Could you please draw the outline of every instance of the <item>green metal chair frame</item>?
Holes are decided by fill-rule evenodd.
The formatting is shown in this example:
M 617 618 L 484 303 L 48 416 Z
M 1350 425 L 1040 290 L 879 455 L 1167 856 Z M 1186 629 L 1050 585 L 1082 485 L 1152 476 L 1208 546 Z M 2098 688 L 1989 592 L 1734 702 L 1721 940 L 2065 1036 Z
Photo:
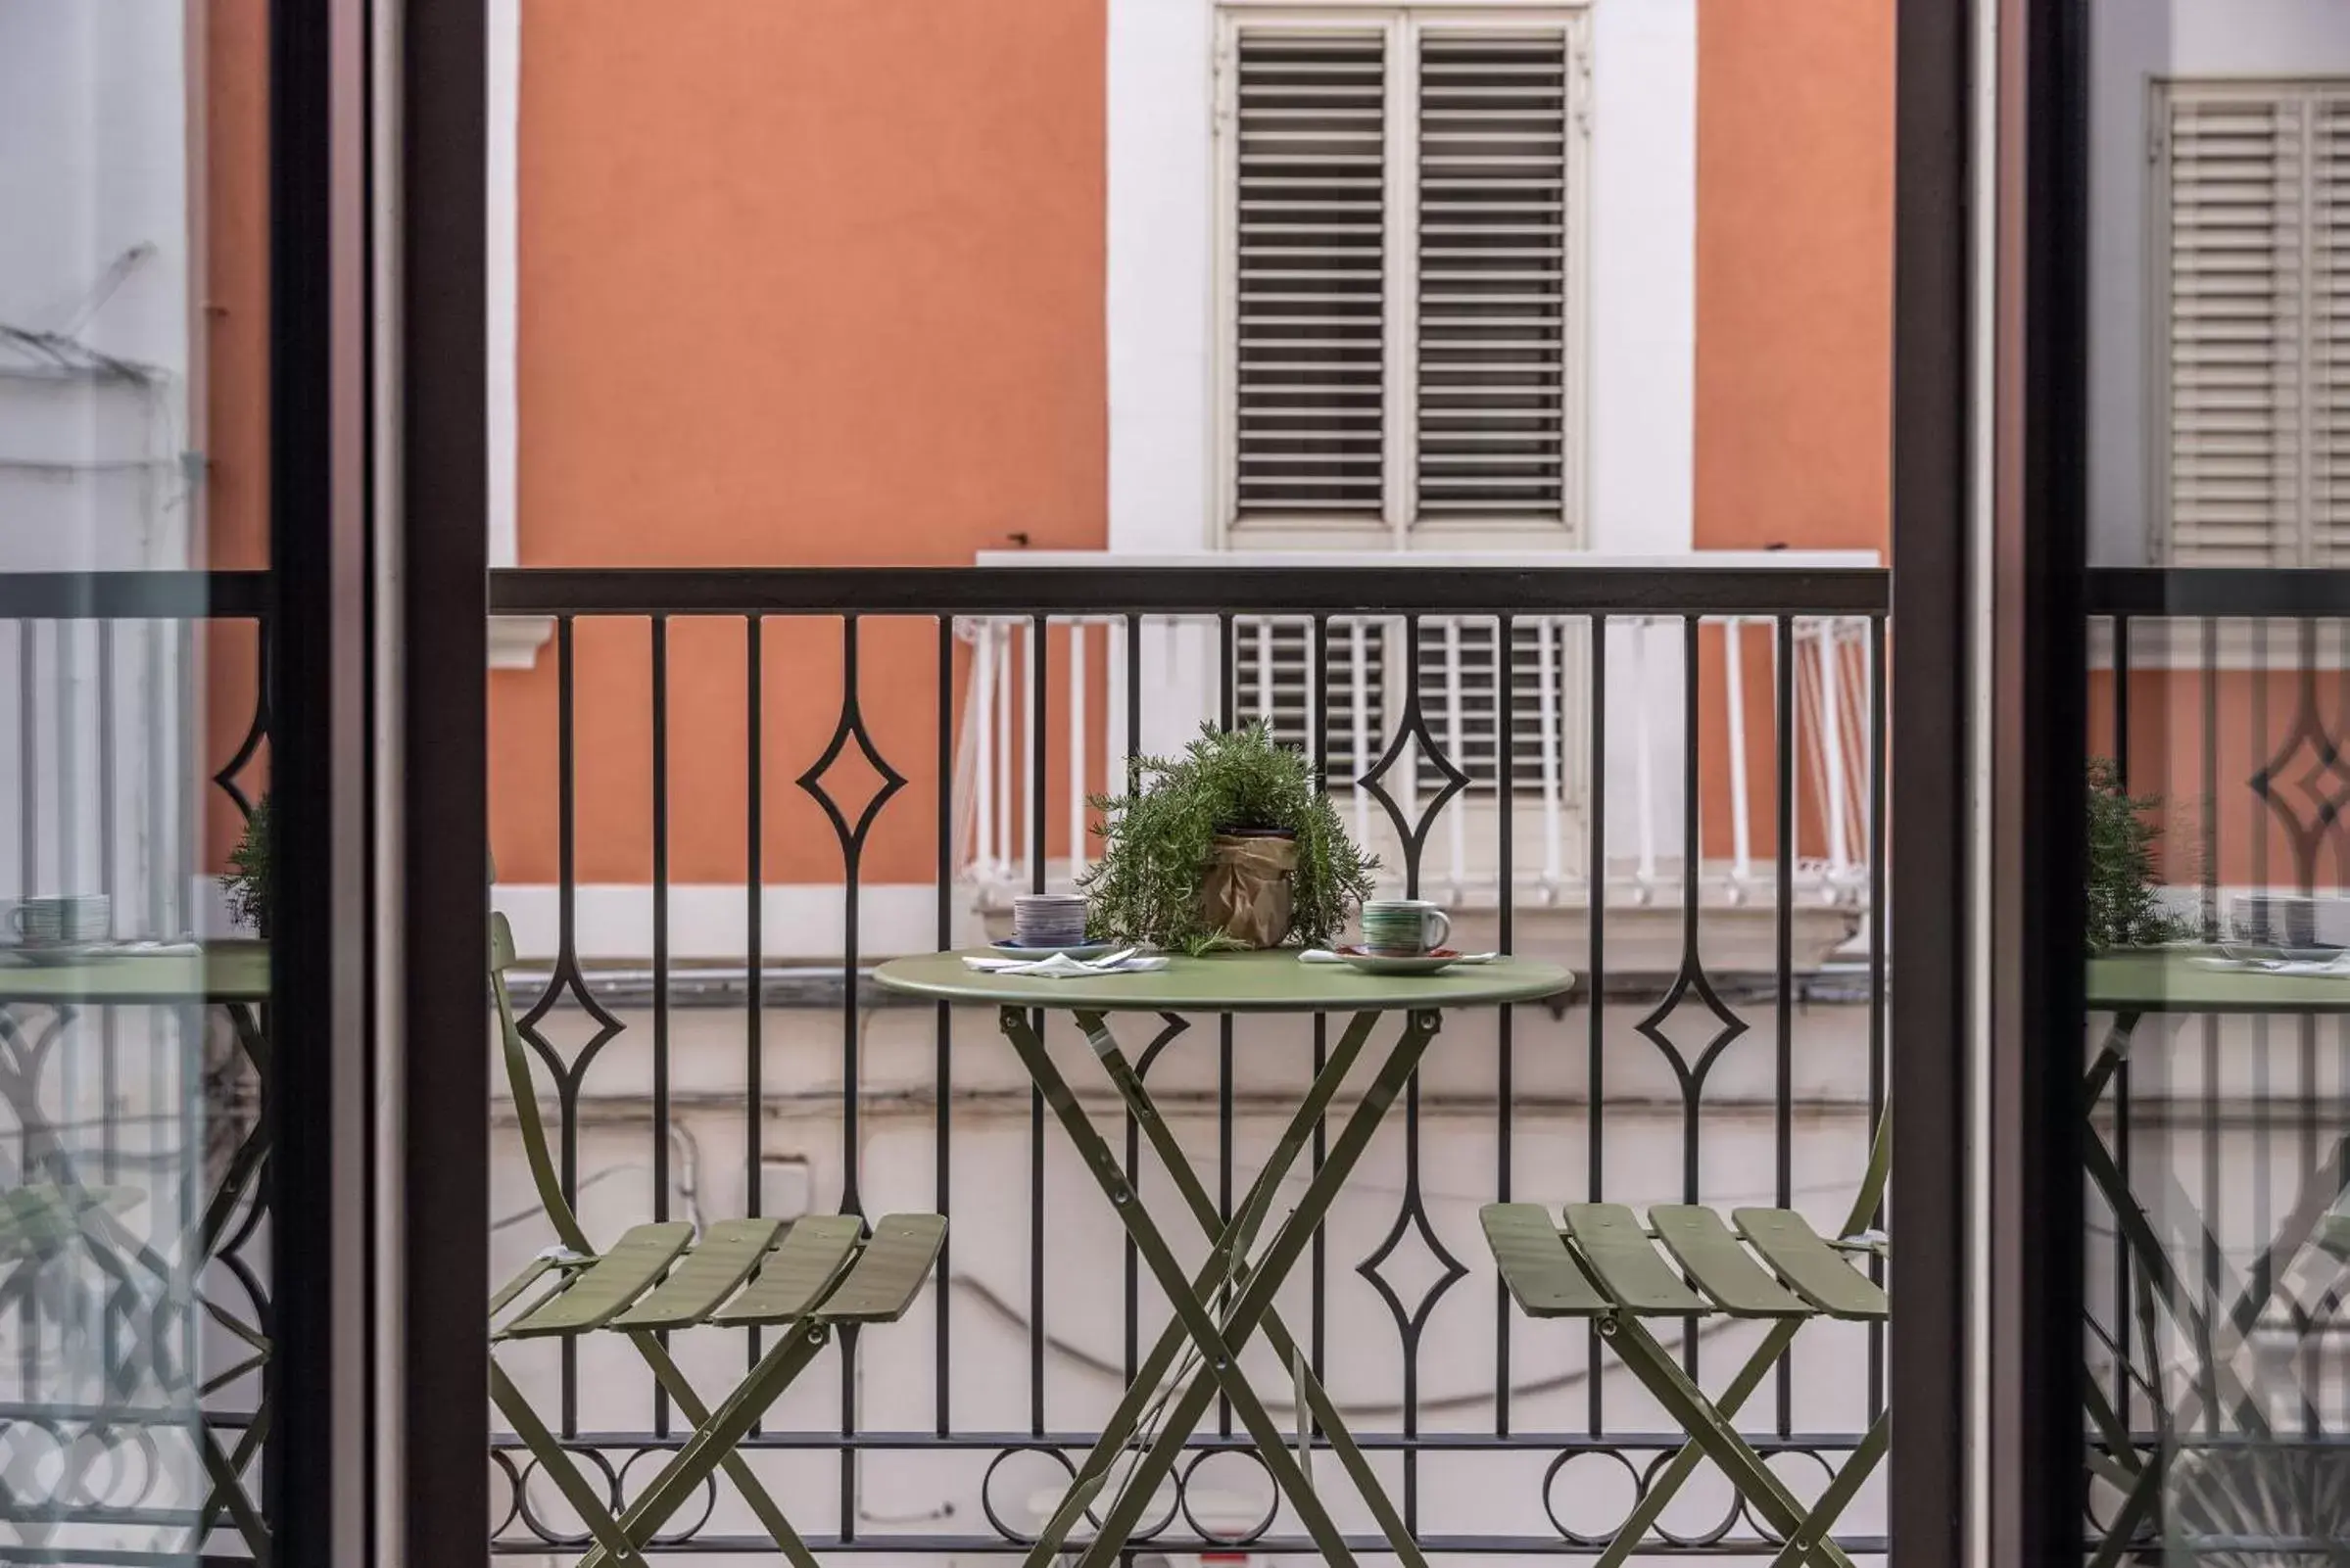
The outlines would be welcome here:
M 1733 1423 L 1734 1416 L 1789 1350 L 1802 1325 L 1819 1318 L 1875 1323 L 1888 1316 L 1887 1295 L 1851 1259 L 1884 1256 L 1881 1239 L 1860 1239 L 1878 1212 L 1890 1166 L 1890 1107 L 1875 1130 L 1867 1172 L 1838 1240 L 1823 1239 L 1797 1212 L 1741 1207 L 1725 1220 L 1712 1209 L 1691 1205 L 1652 1205 L 1646 1225 L 1624 1205 L 1567 1204 L 1562 1230 L 1538 1204 L 1492 1204 L 1480 1211 L 1483 1230 L 1507 1290 L 1528 1317 L 1588 1319 L 1625 1366 L 1679 1423 L 1691 1440 L 1672 1454 L 1597 1560 L 1597 1568 L 1616 1568 L 1641 1547 L 1652 1527 L 1703 1460 L 1710 1459 L 1781 1544 L 1772 1568 L 1807 1562 L 1822 1568 L 1851 1568 L 1850 1559 L 1830 1538 L 1834 1523 L 1883 1458 L 1890 1432 L 1882 1413 L 1808 1510 L 1796 1498 Z M 1651 1318 L 1693 1319 L 1717 1315 L 1770 1321 L 1762 1342 L 1717 1398 L 1709 1398 L 1645 1324 Z
M 496 1404 L 587 1525 L 595 1542 L 578 1568 L 643 1568 L 645 1549 L 670 1516 L 718 1471 L 723 1469 L 793 1568 L 818 1568 L 815 1557 L 737 1448 L 837 1331 L 901 1318 L 929 1276 L 944 1240 L 945 1220 L 936 1214 L 889 1214 L 867 1229 L 856 1214 L 811 1216 L 790 1223 L 768 1218 L 728 1219 L 709 1224 L 698 1239 L 687 1222 L 638 1224 L 601 1255 L 594 1250 L 562 1191 L 504 975 L 515 960 L 510 927 L 503 915 L 493 915 L 490 969 L 506 1072 L 533 1180 L 561 1245 L 534 1260 L 491 1300 L 492 1344 L 613 1331 L 628 1338 L 694 1431 L 641 1496 L 615 1518 L 605 1498 L 493 1358 L 490 1389 Z M 705 1404 L 665 1348 L 665 1333 L 705 1324 L 734 1328 L 783 1325 L 784 1331 L 715 1411 Z

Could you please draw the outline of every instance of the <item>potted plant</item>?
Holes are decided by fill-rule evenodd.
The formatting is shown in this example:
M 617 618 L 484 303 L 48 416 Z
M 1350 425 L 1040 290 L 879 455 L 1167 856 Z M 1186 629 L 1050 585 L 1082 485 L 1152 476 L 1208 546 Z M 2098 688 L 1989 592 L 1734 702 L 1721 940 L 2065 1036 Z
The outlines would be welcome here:
M 229 858 L 232 870 L 220 878 L 230 915 L 238 923 L 251 926 L 263 939 L 269 935 L 272 886 L 269 854 L 269 798 L 265 793 L 250 811 L 238 841 Z
M 2087 772 L 2087 945 L 2092 952 L 2154 946 L 2197 935 L 2192 923 L 2165 909 L 2159 897 L 2153 849 L 2163 831 L 2148 816 L 2161 805 L 2158 797 L 2132 797 L 2123 790 L 2115 764 L 2100 757 L 2089 761 Z
M 1095 831 L 1104 843 L 1100 860 L 1080 882 L 1090 899 L 1089 933 L 1112 941 L 1144 943 L 1195 955 L 1217 950 L 1329 944 L 1343 929 L 1354 908 L 1371 891 L 1377 864 L 1348 838 L 1313 766 L 1301 751 L 1277 744 L 1263 722 L 1227 733 L 1208 724 L 1178 758 L 1139 758 L 1133 793 L 1091 801 L 1105 816 Z

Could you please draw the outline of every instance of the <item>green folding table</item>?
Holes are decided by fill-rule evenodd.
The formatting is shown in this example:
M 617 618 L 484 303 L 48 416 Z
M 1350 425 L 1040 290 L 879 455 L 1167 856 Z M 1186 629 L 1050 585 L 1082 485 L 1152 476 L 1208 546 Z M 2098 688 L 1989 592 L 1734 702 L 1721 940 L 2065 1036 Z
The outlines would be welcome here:
M 938 1001 L 997 1008 L 1000 1027 L 1114 1210 L 1176 1314 L 1158 1340 L 1027 1557 L 1029 1568 L 1050 1565 L 1107 1484 L 1119 1458 L 1156 1422 L 1079 1558 L 1079 1568 L 1107 1568 L 1128 1544 L 1147 1505 L 1219 1393 L 1246 1426 L 1261 1458 L 1327 1563 L 1347 1566 L 1357 1560 L 1306 1473 L 1314 1435 L 1282 1433 L 1240 1369 L 1239 1353 L 1258 1332 L 1297 1379 L 1307 1411 L 1407 1568 L 1426 1568 L 1425 1558 L 1272 1305 L 1384 1117 L 1404 1091 L 1448 1009 L 1526 1002 L 1565 993 L 1573 976 L 1560 967 L 1512 958 L 1414 977 L 1367 975 L 1342 964 L 1307 964 L 1293 951 L 1171 958 L 1165 970 L 1065 979 L 982 974 L 951 953 L 889 961 L 875 975 L 887 988 Z M 1107 1022 L 1113 1014 L 1342 1014 L 1353 1016 L 1227 1224 Z M 1213 1249 L 1199 1271 L 1186 1277 L 1113 1151 L 1047 1052 L 1034 1013 L 1070 1013 Z M 1400 1015 L 1403 1024 L 1387 1056 L 1287 1214 L 1256 1245 L 1281 1184 L 1308 1146 L 1384 1015 Z M 1199 1365 L 1170 1403 L 1157 1394 L 1188 1342 Z
M 2125 1255 L 2136 1262 L 2132 1274 L 2150 1361 L 2152 1308 L 2158 1304 L 2195 1346 L 2203 1376 L 2186 1408 L 2163 1412 L 2166 1426 L 2175 1433 L 2223 1402 L 2258 1436 L 2267 1424 L 2230 1368 L 2235 1354 L 2296 1255 L 2313 1243 L 2350 1255 L 2350 1136 L 2337 1136 L 2228 1305 L 2195 1303 L 2112 1148 L 2093 1126 L 2084 1144 L 2088 1174 L 2112 1209 Z M 2084 1103 L 2092 1113 L 2129 1057 L 2138 1029 L 2152 1016 L 2350 1017 L 2350 976 L 2279 974 L 2215 963 L 2212 950 L 2184 947 L 2099 956 L 2086 965 L 2086 1009 L 2112 1018 L 2087 1069 Z M 2158 1502 L 2164 1479 L 2161 1458 L 2140 1464 L 2121 1412 L 2090 1383 L 2090 1411 L 2108 1441 L 2120 1472 L 2109 1477 L 2126 1497 L 2092 1564 L 2118 1563 Z M 2207 1232 L 2201 1239 L 2208 1258 L 2217 1259 L 2217 1249 Z M 2174 1208 L 2186 1202 L 2174 1192 Z
M 198 1275 L 230 1232 L 232 1221 L 265 1163 L 270 1143 L 268 1046 L 263 1013 L 270 994 L 269 953 L 265 942 L 234 940 L 174 948 L 128 948 L 67 964 L 31 964 L 0 956 L 0 1093 L 24 1134 L 27 1173 L 37 1168 L 48 1181 L 24 1191 L 54 1193 L 59 1210 L 79 1214 L 72 1240 L 137 1257 L 149 1269 L 168 1274 L 172 1264 L 128 1236 L 111 1216 L 128 1198 L 120 1189 L 83 1187 L 71 1153 L 40 1108 L 38 1079 L 43 1054 L 22 1018 L 27 1010 L 57 1014 L 98 1007 L 222 1008 L 238 1047 L 252 1063 L 262 1086 L 264 1108 L 240 1139 L 208 1201 L 183 1267 Z M 247 1359 L 203 1383 L 200 1392 L 259 1369 L 263 1376 L 263 1397 L 234 1449 L 225 1452 L 208 1426 L 199 1430 L 210 1486 L 195 1537 L 199 1545 L 220 1514 L 226 1513 L 257 1561 L 267 1562 L 268 1528 L 241 1482 L 267 1433 L 272 1389 L 266 1336 L 217 1304 L 207 1303 L 208 1313 L 250 1347 Z M 19 1262 L 38 1266 L 56 1251 L 21 1252 Z M 108 1194 L 104 1203 L 84 1202 L 77 1194 Z

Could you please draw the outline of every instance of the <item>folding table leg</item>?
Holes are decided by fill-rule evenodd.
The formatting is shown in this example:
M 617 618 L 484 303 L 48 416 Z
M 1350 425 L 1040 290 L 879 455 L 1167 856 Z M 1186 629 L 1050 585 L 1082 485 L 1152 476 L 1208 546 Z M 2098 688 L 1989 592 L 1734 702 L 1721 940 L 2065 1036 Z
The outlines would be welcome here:
M 1350 1566 L 1356 1560 L 1337 1526 L 1315 1494 L 1285 1441 L 1238 1365 L 1238 1352 L 1247 1335 L 1221 1331 L 1204 1297 L 1191 1294 L 1181 1267 L 1143 1206 L 1132 1201 L 1123 1167 L 1031 1030 L 1024 1028 L 1010 1034 L 1032 1078 L 1110 1201 L 1204 1359 L 1202 1377 L 1223 1392 L 1258 1445 L 1257 1456 L 1282 1493 L 1290 1497 L 1325 1562 Z
M 1209 1258 L 1190 1282 L 1193 1294 L 1204 1298 L 1230 1278 L 1233 1259 L 1245 1256 L 1264 1212 L 1294 1159 L 1282 1160 L 1276 1150 L 1303 1145 L 1323 1116 L 1367 1039 L 1376 1015 L 1358 1018 L 1335 1046 L 1328 1065 L 1295 1111 L 1275 1152 L 1250 1186 L 1233 1220 L 1219 1233 Z M 1135 1434 L 1145 1411 L 1187 1340 L 1180 1322 L 1171 1320 L 1137 1371 L 1089 1453 L 1079 1466 L 1061 1504 L 1032 1543 L 1024 1568 L 1045 1568 L 1055 1561 L 1064 1542 L 1100 1491 L 1118 1457 Z M 1026 1013 L 1005 1009 L 1001 1023 L 1008 1036 L 1031 1029 Z
M 1427 1568 L 1426 1560 L 1319 1381 L 1306 1367 L 1295 1341 L 1276 1311 L 1268 1309 L 1262 1328 L 1268 1343 L 1284 1363 L 1297 1369 L 1297 1382 L 1306 1406 L 1320 1425 L 1331 1449 L 1408 1568 Z M 1221 1221 L 1214 1204 L 1168 1126 L 1155 1111 L 1141 1082 L 1099 1015 L 1079 1013 L 1076 1016 L 1122 1098 L 1134 1114 L 1181 1198 L 1205 1232 L 1213 1236 Z M 1280 1145 L 1274 1157 L 1285 1170 L 1301 1152 L 1308 1129 L 1297 1127 L 1297 1148 Z M 1349 1032 L 1367 1032 L 1377 1015 L 1359 1015 Z M 1245 1285 L 1248 1268 L 1244 1258 L 1236 1266 L 1234 1283 Z
M 1429 1010 L 1413 1012 L 1396 1045 L 1343 1126 L 1293 1212 L 1272 1238 L 1257 1267 L 1234 1300 L 1224 1319 L 1227 1333 L 1244 1341 L 1270 1309 L 1277 1285 L 1299 1259 L 1376 1130 L 1402 1093 L 1441 1024 L 1441 1015 Z M 1078 1568 L 1107 1568 L 1128 1540 L 1153 1490 L 1170 1471 L 1216 1394 L 1215 1380 L 1202 1374 L 1192 1380 L 1104 1520 L 1094 1541 L 1082 1556 Z

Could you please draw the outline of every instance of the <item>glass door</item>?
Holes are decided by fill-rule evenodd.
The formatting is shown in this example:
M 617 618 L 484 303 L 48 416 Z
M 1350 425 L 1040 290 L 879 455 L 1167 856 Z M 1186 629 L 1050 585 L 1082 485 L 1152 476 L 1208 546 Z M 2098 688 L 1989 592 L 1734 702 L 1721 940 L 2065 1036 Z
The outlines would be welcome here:
M 2086 206 L 2081 263 L 2086 376 L 2065 439 L 2080 457 L 2086 762 L 2076 784 L 2083 836 L 2081 1098 L 2083 1369 L 2077 1413 L 2086 1455 L 2082 1560 L 2242 1564 L 2335 1563 L 2350 1551 L 2350 11 L 2325 4 L 2087 6 L 2079 100 L 2068 116 Z
M 270 775 L 263 661 L 268 635 L 267 44 L 264 7 L 14 0 L 0 8 L 0 1559 L 30 1561 L 174 1561 L 266 1550 L 268 1502 L 262 1462 L 272 1384 L 267 1062 L 271 878 L 264 846 Z

